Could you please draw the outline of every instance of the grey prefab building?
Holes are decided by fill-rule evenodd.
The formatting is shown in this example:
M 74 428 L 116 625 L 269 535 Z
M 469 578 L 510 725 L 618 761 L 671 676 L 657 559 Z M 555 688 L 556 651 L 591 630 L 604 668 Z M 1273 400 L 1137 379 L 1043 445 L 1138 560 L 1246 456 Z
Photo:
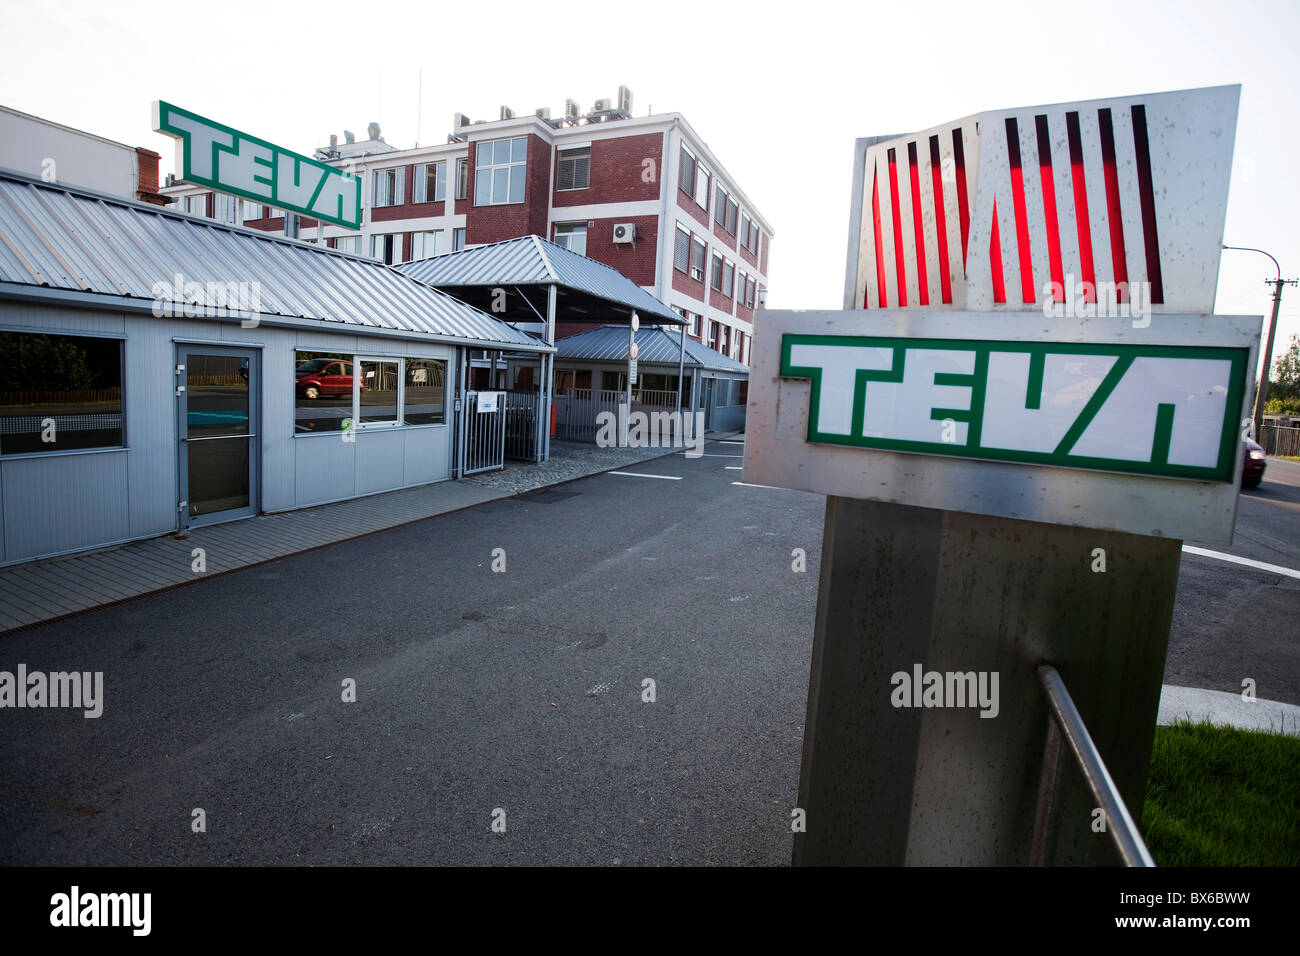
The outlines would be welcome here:
M 377 262 L 0 171 L 0 565 L 162 534 L 195 525 L 313 505 L 447 479 L 456 475 L 456 390 L 469 350 L 553 352 L 535 337 Z

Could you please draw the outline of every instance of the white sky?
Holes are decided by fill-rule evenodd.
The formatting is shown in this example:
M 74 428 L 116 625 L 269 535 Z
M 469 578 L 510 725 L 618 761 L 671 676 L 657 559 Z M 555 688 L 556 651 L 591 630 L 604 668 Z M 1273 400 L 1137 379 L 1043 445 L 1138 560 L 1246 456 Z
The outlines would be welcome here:
M 398 147 L 425 144 L 445 142 L 454 111 L 492 120 L 503 103 L 521 114 L 548 105 L 556 115 L 570 96 L 586 109 L 624 83 L 634 91 L 633 113 L 677 111 L 685 115 L 776 230 L 769 276 L 772 308 L 841 308 L 853 140 L 859 136 L 912 131 L 987 109 L 1239 83 L 1243 85 L 1225 238 L 1228 244 L 1262 247 L 1279 259 L 1285 277 L 1300 277 L 1300 237 L 1297 233 L 1300 77 L 1295 48 L 1300 6 L 1293 2 L 1116 2 L 856 3 L 819 0 L 771 3 L 521 2 L 372 4 L 249 2 L 152 4 L 129 0 L 36 0 L 0 8 L 0 104 L 163 154 L 163 172 L 173 169 L 174 142 L 151 129 L 150 104 L 160 98 L 306 154 L 348 128 L 364 139 L 367 122 L 380 122 L 385 140 Z M 1224 252 L 1216 311 L 1267 315 L 1273 265 L 1258 253 Z M 1300 288 L 1284 292 L 1277 352 L 1300 330 Z M 423 69 L 423 109 L 419 110 L 419 70 Z

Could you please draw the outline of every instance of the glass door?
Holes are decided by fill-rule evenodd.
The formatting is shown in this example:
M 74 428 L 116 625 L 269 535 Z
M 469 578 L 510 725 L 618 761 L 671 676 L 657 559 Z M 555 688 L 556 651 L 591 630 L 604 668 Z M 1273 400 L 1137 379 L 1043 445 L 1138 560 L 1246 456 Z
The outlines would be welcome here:
M 182 498 L 178 506 L 182 527 L 251 515 L 257 513 L 257 418 L 259 378 L 258 354 L 255 350 L 183 345 L 177 347 L 177 383 L 180 487 Z

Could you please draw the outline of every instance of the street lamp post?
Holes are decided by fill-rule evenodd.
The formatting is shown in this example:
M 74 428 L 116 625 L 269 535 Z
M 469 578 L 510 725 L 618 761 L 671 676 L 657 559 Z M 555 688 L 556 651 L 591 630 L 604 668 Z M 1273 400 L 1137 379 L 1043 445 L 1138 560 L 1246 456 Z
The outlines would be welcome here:
M 1266 255 L 1274 264 L 1277 274 L 1275 280 L 1266 280 L 1267 284 L 1273 286 L 1273 303 L 1264 352 L 1264 362 L 1255 405 L 1253 420 L 1253 434 L 1257 440 L 1262 436 L 1263 417 L 1266 403 L 1275 337 L 1276 328 L 1283 287 L 1288 284 L 1296 285 L 1299 279 L 1284 280 L 1281 275 L 1280 266 L 1276 258 L 1262 249 L 1224 245 L 1224 250 L 1251 251 Z

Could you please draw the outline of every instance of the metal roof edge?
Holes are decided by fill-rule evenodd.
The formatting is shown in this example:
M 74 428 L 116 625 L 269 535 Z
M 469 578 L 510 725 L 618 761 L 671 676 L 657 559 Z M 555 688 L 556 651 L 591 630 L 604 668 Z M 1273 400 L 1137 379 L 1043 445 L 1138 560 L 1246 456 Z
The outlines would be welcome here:
M 342 321 L 292 316 L 258 314 L 258 324 L 273 327 L 317 330 L 349 335 L 363 335 L 412 342 L 423 342 L 497 351 L 526 351 L 542 353 L 553 353 L 556 348 L 538 340 L 535 344 L 498 341 L 350 324 Z M 246 316 L 226 310 L 217 310 L 218 314 L 198 316 L 158 316 L 153 313 L 155 300 L 151 300 L 4 282 L 0 282 L 0 301 L 15 301 L 62 305 L 84 309 L 103 309 L 135 314 L 146 314 L 153 318 L 187 319 L 225 323 L 246 321 Z M 53 329 L 53 333 L 76 334 L 71 330 Z M 534 338 L 531 333 L 509 326 L 515 331 Z

